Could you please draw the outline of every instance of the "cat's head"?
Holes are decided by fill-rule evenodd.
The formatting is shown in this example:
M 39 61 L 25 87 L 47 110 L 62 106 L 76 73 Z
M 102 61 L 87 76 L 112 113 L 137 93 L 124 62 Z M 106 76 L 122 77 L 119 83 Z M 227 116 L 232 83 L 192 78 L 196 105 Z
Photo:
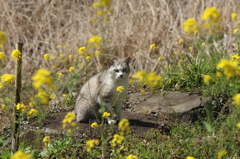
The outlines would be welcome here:
M 130 64 L 131 59 L 132 58 L 128 57 L 124 59 L 112 60 L 107 60 L 107 62 L 109 66 L 108 73 L 109 71 L 110 77 L 114 80 L 122 80 L 128 78 L 130 71 L 129 62 Z

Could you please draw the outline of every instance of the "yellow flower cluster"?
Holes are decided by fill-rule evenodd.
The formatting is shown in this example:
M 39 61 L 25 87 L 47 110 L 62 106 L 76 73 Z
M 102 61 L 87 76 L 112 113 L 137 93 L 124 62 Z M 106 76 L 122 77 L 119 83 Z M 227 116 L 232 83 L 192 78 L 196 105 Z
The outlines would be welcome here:
M 217 68 L 221 69 L 228 80 L 229 79 L 235 77 L 236 75 L 240 75 L 240 68 L 239 68 L 237 63 L 230 61 L 226 59 L 222 59 L 217 65 Z
M 116 91 L 122 93 L 124 91 L 124 87 L 122 86 L 118 86 L 116 89 Z
M 89 45 L 89 47 L 93 47 L 98 48 L 100 43 L 101 43 L 102 39 L 101 37 L 93 35 L 87 42 Z
M 135 155 L 129 155 L 125 158 L 128 159 L 137 159 L 139 158 Z
M 91 124 L 91 128 L 97 128 L 99 125 L 95 122 Z
M 88 62 L 92 59 L 90 54 L 88 52 L 86 48 L 85 47 L 81 47 L 78 49 L 78 53 L 81 57 L 82 54 L 84 57 Z M 89 44 L 92 48 L 93 44 L 95 46 L 96 45 L 97 47 L 98 44 L 94 42 L 94 39 L 92 39 L 89 41 L 87 42 L 91 44 Z
M 38 116 L 38 111 L 35 109 L 30 109 L 28 113 L 28 116 Z
M 70 67 L 69 70 L 71 72 L 72 72 L 76 69 L 74 67 Z
M 239 106 L 240 106 L 240 94 L 235 95 L 232 99 L 233 99 L 233 104 Z
M 6 57 L 4 53 L 5 52 L 0 52 L 0 60 L 2 60 L 6 61 Z
M 191 156 L 187 156 L 186 159 L 195 159 L 195 158 Z
M 62 79 L 61 80 L 62 76 L 62 73 L 60 72 L 57 73 L 58 77 L 58 80 L 61 81 Z
M 223 156 L 227 155 L 228 152 L 226 150 L 222 150 L 218 152 L 218 157 L 216 158 L 221 159 L 223 158 Z
M 18 103 L 16 106 L 16 110 L 21 111 L 19 112 L 24 112 L 26 110 L 26 106 L 24 104 Z
M 31 77 L 31 78 L 33 82 L 33 87 L 37 90 L 41 90 L 41 86 L 44 85 L 48 86 L 48 88 L 53 89 L 54 89 L 53 80 L 52 75 L 51 77 L 51 72 L 45 69 L 41 69 L 37 70 L 37 73 Z
M 201 18 L 202 18 L 203 21 L 208 21 L 211 25 L 219 22 L 220 20 L 221 22 L 221 15 L 219 11 L 216 7 L 208 7 L 210 8 L 206 8 L 203 13 Z
M 4 32 L 0 31 L 0 49 L 4 47 L 3 46 L 6 42 L 6 37 Z
M 100 141 L 97 139 L 90 139 L 92 140 L 87 140 L 86 143 L 86 151 L 88 152 L 92 151 L 90 150 L 96 146 L 94 145 L 98 145 Z
M 50 59 L 50 58 L 49 54 L 44 54 L 44 60 L 49 61 Z
M 205 75 L 203 78 L 204 83 L 207 85 L 211 83 L 214 83 L 215 81 L 215 79 L 209 75 Z
M 49 94 L 43 91 L 41 91 L 34 97 L 38 97 L 36 98 L 40 99 L 41 103 L 44 104 L 48 104 L 49 102 L 49 98 L 50 100 Z
M 111 142 L 111 146 L 116 147 L 116 146 L 121 144 L 123 142 L 124 138 L 124 136 L 118 134 L 114 134 L 113 138 Z
M 43 138 L 43 142 L 45 147 L 50 143 L 51 143 L 51 141 L 50 136 L 46 136 Z
M 237 20 L 238 16 L 236 13 L 232 13 L 231 16 L 231 18 L 233 22 Z
M 104 118 L 106 118 L 110 116 L 111 114 L 107 112 L 104 112 L 102 116 Z
M 8 85 L 9 85 L 15 81 L 13 80 L 17 79 L 11 74 L 5 74 L 1 77 L 1 81 L 7 84 Z
M 159 48 L 155 46 L 157 45 L 156 44 L 152 44 L 148 47 L 152 50 Z
M 153 72 L 147 73 L 143 71 L 140 71 L 136 73 L 137 74 L 132 75 L 132 78 L 138 79 L 138 81 L 143 83 L 147 85 L 148 85 L 148 87 L 152 90 L 153 90 L 155 86 L 159 85 L 160 87 L 162 84 L 162 78 L 161 76 L 156 74 Z
M 118 124 L 118 129 L 120 130 L 120 134 L 123 135 L 126 133 L 129 133 L 130 131 L 130 126 L 129 128 L 130 124 L 130 121 L 129 123 L 128 119 L 122 119 Z
M 13 61 L 14 59 L 19 60 L 22 58 L 22 55 L 20 51 L 18 50 L 13 50 L 11 56 Z
M 97 16 L 101 17 L 107 14 L 108 13 L 112 13 L 113 11 L 109 9 L 111 5 L 112 0 L 98 0 L 98 1 L 93 3 L 92 6 L 97 9 Z M 96 18 L 92 19 L 93 22 L 97 21 L 96 20 Z M 109 18 L 106 18 L 106 21 L 109 21 Z
M 69 113 L 68 112 L 62 122 L 63 123 L 62 128 L 64 129 L 68 126 L 67 134 L 68 132 L 69 134 L 72 133 L 73 129 L 72 128 L 76 126 L 76 122 L 73 122 L 73 121 L 76 117 L 76 115 L 74 113 L 70 112 Z
M 11 159 L 30 159 L 31 157 L 31 155 L 30 154 L 26 154 L 20 150 L 16 152 L 11 156 Z
M 199 30 L 199 25 L 195 19 L 194 18 L 190 18 L 188 19 L 185 21 L 184 21 L 183 25 L 183 29 L 186 33 L 187 34 L 192 34 L 192 33 L 196 34 Z

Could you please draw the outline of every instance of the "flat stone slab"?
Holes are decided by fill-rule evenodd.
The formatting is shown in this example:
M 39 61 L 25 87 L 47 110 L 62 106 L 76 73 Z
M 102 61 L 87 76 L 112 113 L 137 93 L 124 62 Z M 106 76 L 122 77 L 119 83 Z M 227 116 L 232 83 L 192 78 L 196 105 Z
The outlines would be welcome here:
M 195 114 L 196 113 L 197 113 L 196 109 L 203 107 L 204 104 L 201 96 L 197 94 L 189 93 L 174 92 L 170 92 L 163 95 L 162 95 L 158 93 L 146 93 L 142 94 L 140 93 L 130 94 L 126 103 L 126 111 L 148 114 L 152 115 L 157 116 L 160 114 L 164 114 L 170 116 L 177 115 L 180 119 L 181 120 L 185 122 L 192 122 L 192 119 L 190 119 L 190 116 Z M 188 119 L 185 117 L 189 115 Z

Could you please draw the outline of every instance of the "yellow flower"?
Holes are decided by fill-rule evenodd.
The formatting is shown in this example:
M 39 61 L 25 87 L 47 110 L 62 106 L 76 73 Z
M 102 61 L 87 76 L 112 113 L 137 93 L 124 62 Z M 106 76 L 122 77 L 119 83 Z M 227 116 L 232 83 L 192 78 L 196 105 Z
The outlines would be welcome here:
M 6 42 L 6 37 L 4 32 L 0 31 L 0 42 L 1 44 L 5 44 Z
M 22 55 L 20 51 L 18 50 L 13 50 L 11 56 L 13 61 L 14 59 L 18 60 L 22 58 Z
M 162 85 L 161 84 L 162 77 L 154 73 L 155 72 L 145 73 L 144 71 L 140 71 L 135 74 L 131 76 L 133 77 L 131 78 L 135 78 L 139 80 L 137 81 L 144 83 L 149 86 L 149 88 L 153 90 L 154 87 L 158 85 Z
M 222 150 L 218 152 L 218 159 L 222 159 L 222 157 L 226 155 L 228 152 L 226 150 Z
M 220 72 L 216 72 L 216 77 L 221 77 L 222 75 Z
M 99 126 L 96 122 L 95 122 L 91 124 L 91 128 L 95 128 Z
M 161 56 L 159 58 L 158 56 L 158 61 L 163 60 L 165 58 Z
M 45 93 L 47 92 L 41 91 L 34 97 L 36 97 L 40 99 L 42 104 L 48 104 L 49 102 L 50 97 L 49 94 Z
M 40 69 L 36 71 L 38 72 L 37 73 L 31 77 L 31 79 L 33 82 L 33 87 L 38 90 L 39 89 L 40 89 L 42 85 L 46 85 L 51 89 L 55 88 L 54 87 L 53 83 L 53 79 L 51 75 L 50 71 L 49 71 L 45 69 Z
M 18 111 L 23 112 L 26 110 L 26 106 L 24 104 L 18 103 L 16 106 L 16 110 L 20 110 Z
M 156 44 L 152 44 L 148 47 L 152 50 L 159 48 L 155 46 L 157 45 Z
M 119 86 L 116 88 L 116 92 L 117 91 L 121 93 L 124 91 L 124 87 L 123 86 Z
M 51 141 L 50 136 L 45 136 L 43 139 L 44 146 L 46 147 Z
M 100 5 L 100 3 L 98 2 L 96 2 L 91 5 L 95 8 L 98 8 Z
M 73 127 L 77 126 L 76 125 L 76 122 L 72 122 L 71 125 Z
M 141 89 L 140 92 L 142 94 L 144 94 L 146 91 L 143 89 Z
M 103 14 L 103 13 L 100 9 L 98 12 L 97 10 L 97 15 L 100 16 L 104 15 Z
M 34 116 L 38 116 L 38 111 L 35 109 L 30 109 L 30 111 L 28 113 L 29 116 L 33 115 Z
M 192 49 L 193 51 L 193 47 L 189 47 L 190 52 Z
M 224 75 L 228 78 L 226 79 L 229 79 L 233 77 L 235 77 L 235 76 L 240 74 L 240 69 L 237 64 L 237 63 L 232 62 L 225 59 L 222 59 L 217 65 L 218 68 L 223 70 L 224 71 Z
M 95 50 L 95 54 L 96 56 L 100 55 L 101 52 L 97 50 L 96 52 Z
M 237 34 L 239 30 L 240 29 L 234 29 L 233 34 Z
M 2 103 L 1 108 L 4 112 L 6 108 L 6 106 L 7 105 L 3 104 Z
M 0 59 L 6 61 L 6 57 L 4 53 L 5 52 L 0 52 Z
M 214 79 L 209 75 L 205 75 L 203 78 L 204 83 L 207 85 L 211 82 L 214 82 Z
M 86 47 L 80 47 L 78 50 L 78 51 L 80 54 L 84 54 L 86 51 L 87 53 L 87 51 Z
M 191 156 L 187 156 L 186 159 L 195 159 L 195 158 Z
M 240 94 L 235 95 L 232 99 L 233 99 L 233 104 L 239 106 L 240 106 Z
M 231 16 L 232 21 L 233 21 L 237 20 L 237 16 L 239 16 L 235 13 L 232 13 Z
M 67 97 L 69 96 L 66 94 L 61 95 L 66 98 Z
M 98 145 L 99 144 L 99 140 L 97 139 L 90 139 L 92 140 L 87 140 L 86 143 L 86 151 L 88 152 L 92 151 L 90 150 L 96 146 L 94 145 Z
M 130 124 L 128 120 L 129 119 L 122 119 L 118 124 L 118 128 L 122 133 L 126 132 L 129 133 L 130 131 L 130 126 L 129 128 Z
M 203 43 L 200 45 L 204 46 L 207 44 Z
M 195 19 L 194 18 L 191 18 L 187 19 L 187 20 L 183 22 L 183 30 L 187 33 L 185 34 L 189 34 L 194 33 L 194 32 L 199 30 L 199 28 L 198 30 L 199 26 Z
M 50 58 L 49 54 L 44 54 L 44 58 L 46 61 L 50 60 Z
M 87 56 L 85 59 L 89 62 L 91 60 L 91 56 Z
M 106 6 L 106 7 L 110 8 L 112 0 L 99 0 L 99 2 L 100 2 L 102 6 Z
M 71 72 L 73 72 L 75 68 L 74 67 L 70 67 L 69 70 Z
M 3 89 L 4 87 L 3 83 L 1 81 L 0 83 L 0 88 Z
M 61 80 L 62 76 L 62 73 L 60 72 L 58 72 L 57 76 L 58 74 L 58 80 Z
M 111 144 L 113 147 L 117 146 L 117 145 L 122 143 L 124 139 L 124 136 L 118 134 L 114 134 L 113 138 L 111 142 Z
M 74 113 L 70 112 L 68 112 L 65 116 L 65 117 L 62 122 L 63 123 L 71 123 L 76 117 L 76 115 Z
M 30 154 L 26 154 L 20 150 L 16 152 L 11 156 L 11 159 L 30 159 L 31 155 Z
M 69 134 L 70 134 L 74 131 L 72 129 L 68 129 L 67 132 Z
M 98 46 L 99 48 L 99 43 L 101 43 L 102 38 L 98 36 L 93 36 L 86 42 L 90 44 L 89 45 L 91 48 L 93 46 L 97 48 Z
M 35 102 L 30 102 L 29 104 L 32 108 L 36 106 Z
M 15 81 L 13 80 L 17 79 L 11 74 L 5 74 L 1 77 L 1 81 L 7 83 L 5 84 L 9 85 Z
M 238 124 L 237 122 L 237 126 L 240 130 L 240 121 Z
M 71 54 L 67 56 L 69 57 L 67 58 L 72 59 L 73 57 L 73 55 Z
M 62 45 L 57 45 L 57 48 L 62 48 Z
M 171 53 L 174 55 L 177 55 L 178 53 L 179 52 L 175 51 Z
M 182 44 L 180 43 L 183 43 L 184 40 L 183 39 L 179 39 L 178 42 L 178 43 Z
M 211 23 L 216 23 L 220 21 L 221 19 L 221 15 L 219 11 L 219 10 L 216 9 L 216 7 L 208 7 L 210 8 L 206 8 L 203 13 L 201 18 L 202 18 L 203 21 L 209 21 Z
M 134 155 L 129 155 L 125 158 L 128 159 L 138 159 L 138 157 Z
M 104 118 L 109 117 L 111 114 L 107 112 L 104 112 L 102 116 Z

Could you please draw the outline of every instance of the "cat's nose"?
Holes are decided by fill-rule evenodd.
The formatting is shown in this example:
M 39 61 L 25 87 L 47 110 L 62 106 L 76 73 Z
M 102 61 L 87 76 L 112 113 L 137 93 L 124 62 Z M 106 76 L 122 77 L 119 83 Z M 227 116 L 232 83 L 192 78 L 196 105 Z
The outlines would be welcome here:
M 124 75 L 120 75 L 121 79 L 123 76 Z

